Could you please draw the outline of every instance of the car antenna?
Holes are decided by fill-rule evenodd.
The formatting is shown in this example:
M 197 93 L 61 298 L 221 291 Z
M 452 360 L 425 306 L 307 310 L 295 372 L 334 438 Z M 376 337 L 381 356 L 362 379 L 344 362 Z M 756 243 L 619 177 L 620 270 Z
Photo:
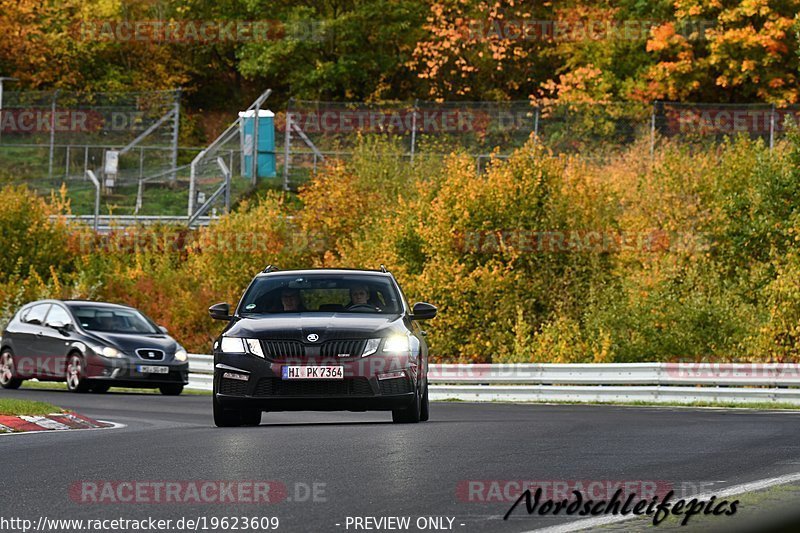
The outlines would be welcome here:
M 381 272 L 386 273 L 388 272 L 385 266 L 386 265 L 381 264 L 380 266 Z
M 275 265 L 270 264 L 261 272 L 264 273 L 268 273 L 272 272 L 277 271 L 280 269 Z

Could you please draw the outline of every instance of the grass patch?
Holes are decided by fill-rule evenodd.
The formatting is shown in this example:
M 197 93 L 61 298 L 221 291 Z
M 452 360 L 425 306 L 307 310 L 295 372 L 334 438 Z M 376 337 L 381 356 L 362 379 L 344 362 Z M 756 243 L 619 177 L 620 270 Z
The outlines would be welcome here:
M 66 384 L 62 382 L 51 382 L 29 381 L 25 381 L 21 388 L 25 389 L 42 390 L 55 390 L 66 391 Z M 160 394 L 159 389 L 139 388 L 113 387 L 109 390 L 109 394 L 114 392 L 123 393 L 156 394 Z M 211 395 L 211 391 L 193 390 L 185 389 L 181 395 Z
M 63 409 L 51 404 L 44 402 L 26 400 L 10 399 L 0 399 L 0 415 L 47 415 L 49 414 L 63 412 Z
M 493 400 L 491 403 L 528 404 L 551 405 L 599 405 L 633 407 L 673 407 L 696 408 L 718 408 L 752 410 L 787 410 L 800 411 L 800 405 L 788 403 L 757 402 L 749 403 L 719 402 L 649 402 L 643 401 L 621 402 L 604 402 L 570 401 L 566 400 L 560 401 L 529 401 L 525 402 L 517 401 L 513 401 Z M 440 401 L 451 401 L 449 400 L 438 400 Z

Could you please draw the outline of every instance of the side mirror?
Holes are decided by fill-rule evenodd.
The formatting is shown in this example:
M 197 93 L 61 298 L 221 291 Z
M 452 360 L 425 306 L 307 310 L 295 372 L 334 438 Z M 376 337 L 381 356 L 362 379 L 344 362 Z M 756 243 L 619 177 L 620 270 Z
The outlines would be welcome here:
M 45 325 L 47 326 L 59 331 L 59 332 L 64 333 L 70 329 L 71 329 L 71 324 L 60 321 L 52 321 L 54 322 L 49 322 Z
M 228 303 L 219 303 L 212 306 L 208 309 L 210 315 L 212 319 L 219 320 L 229 320 L 233 318 L 230 314 L 230 307 Z
M 161 332 L 165 334 L 169 333 L 168 332 L 168 329 L 164 326 L 160 325 L 158 327 Z
M 411 317 L 412 320 L 424 320 L 431 319 L 435 317 L 437 313 L 437 308 L 431 304 L 423 302 L 415 303 L 412 309 L 413 313 Z

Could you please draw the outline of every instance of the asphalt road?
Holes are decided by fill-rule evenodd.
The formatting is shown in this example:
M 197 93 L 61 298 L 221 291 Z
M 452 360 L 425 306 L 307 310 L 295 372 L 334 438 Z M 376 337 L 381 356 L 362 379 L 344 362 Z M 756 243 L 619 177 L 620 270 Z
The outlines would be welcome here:
M 559 481 L 563 487 L 591 481 L 649 483 L 670 487 L 680 495 L 691 496 L 692 491 L 713 492 L 741 483 L 800 472 L 800 413 L 563 405 L 523 405 L 432 403 L 430 422 L 416 425 L 393 425 L 389 413 L 266 413 L 260 427 L 219 429 L 212 425 L 210 396 L 167 396 L 115 393 L 100 395 L 24 389 L 0 392 L 0 396 L 47 401 L 101 420 L 126 424 L 120 429 L 0 436 L 0 466 L 2 470 L 0 517 L 75 519 L 205 518 L 208 529 L 232 530 L 233 526 L 212 528 L 211 517 L 279 517 L 279 531 L 386 531 L 391 529 L 356 529 L 347 517 L 411 516 L 411 532 L 420 517 L 452 518 L 452 531 L 526 531 L 570 522 L 578 517 L 528 515 L 520 505 L 506 522 L 501 518 L 512 505 L 495 490 L 514 480 Z M 102 490 L 119 490 L 122 482 L 153 483 L 199 481 L 267 481 L 275 491 L 272 503 L 197 503 L 182 492 L 177 497 L 191 500 L 183 503 L 113 503 L 122 492 L 101 494 Z M 744 506 L 735 517 L 719 517 L 732 525 L 755 510 Z M 140 496 L 140 501 L 155 498 L 152 492 Z M 88 503 L 93 494 L 104 501 Z M 483 497 L 496 501 L 469 501 Z M 98 493 L 85 492 L 96 485 Z

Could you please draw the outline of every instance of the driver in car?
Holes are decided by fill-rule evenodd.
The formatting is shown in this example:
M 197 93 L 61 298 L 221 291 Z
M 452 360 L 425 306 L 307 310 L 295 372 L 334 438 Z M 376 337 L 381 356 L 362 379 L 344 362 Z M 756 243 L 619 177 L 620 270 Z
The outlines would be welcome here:
M 366 285 L 356 285 L 351 287 L 350 292 L 351 303 L 347 306 L 347 309 L 366 306 L 377 309 L 377 306 L 370 299 L 370 291 Z
M 281 293 L 281 302 L 283 311 L 292 312 L 300 312 L 305 310 L 300 297 L 299 291 L 294 289 L 284 289 Z

